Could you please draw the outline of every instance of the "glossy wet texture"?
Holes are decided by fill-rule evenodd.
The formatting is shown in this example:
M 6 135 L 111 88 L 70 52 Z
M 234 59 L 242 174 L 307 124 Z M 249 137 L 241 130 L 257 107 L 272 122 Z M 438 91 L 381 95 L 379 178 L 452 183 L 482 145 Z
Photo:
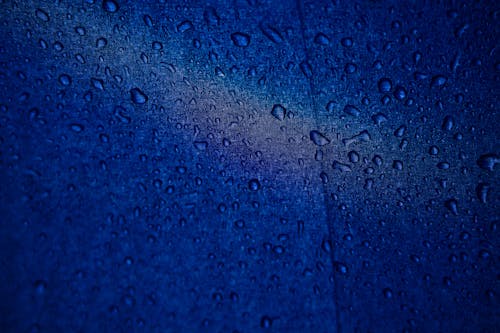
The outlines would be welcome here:
M 206 1 L 26 1 L 0 0 L 0 320 L 1 332 L 403 332 L 495 332 L 500 325 L 499 218 L 499 110 L 500 51 L 498 47 L 500 7 L 495 1 L 273 1 L 267 0 Z

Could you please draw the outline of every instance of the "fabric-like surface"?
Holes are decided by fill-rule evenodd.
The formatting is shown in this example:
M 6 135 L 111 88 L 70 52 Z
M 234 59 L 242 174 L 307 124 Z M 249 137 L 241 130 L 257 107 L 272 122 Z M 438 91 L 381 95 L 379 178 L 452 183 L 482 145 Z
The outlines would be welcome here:
M 262 0 L 206 1 L 4 1 L 0 1 L 0 277 L 0 326 L 2 332 L 255 332 L 496 332 L 500 324 L 499 289 L 499 103 L 500 52 L 498 48 L 500 6 L 495 1 L 280 1 Z

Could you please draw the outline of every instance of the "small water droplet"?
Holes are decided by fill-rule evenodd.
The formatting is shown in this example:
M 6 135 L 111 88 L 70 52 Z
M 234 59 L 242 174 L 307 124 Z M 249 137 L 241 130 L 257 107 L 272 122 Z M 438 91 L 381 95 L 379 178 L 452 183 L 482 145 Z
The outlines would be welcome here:
M 300 68 L 302 72 L 307 78 L 311 78 L 313 75 L 312 67 L 308 61 L 304 61 L 300 63 Z
M 353 43 L 353 42 L 352 38 L 348 37 L 346 37 L 341 39 L 341 45 L 344 47 L 352 47 Z
M 325 46 L 329 44 L 330 42 L 329 38 L 323 33 L 319 33 L 315 36 L 314 41 L 316 44 Z
M 271 318 L 267 316 L 263 316 L 261 319 L 260 324 L 261 328 L 265 328 L 266 329 L 271 327 L 273 322 Z
M 445 76 L 441 75 L 437 75 L 433 77 L 431 81 L 431 87 L 440 87 L 444 85 L 447 81 L 447 79 Z
M 452 198 L 446 201 L 445 202 L 445 207 L 451 211 L 454 215 L 458 215 L 458 203 L 456 199 Z
M 82 132 L 84 130 L 84 126 L 83 125 L 74 123 L 70 125 L 70 129 L 75 132 L 78 133 Z

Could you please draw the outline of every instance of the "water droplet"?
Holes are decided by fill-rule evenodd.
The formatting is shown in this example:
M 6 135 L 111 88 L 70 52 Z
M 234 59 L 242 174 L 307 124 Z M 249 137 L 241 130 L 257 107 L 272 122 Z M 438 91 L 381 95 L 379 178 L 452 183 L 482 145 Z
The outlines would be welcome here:
M 451 131 L 453 128 L 454 124 L 454 120 L 451 116 L 447 115 L 449 116 L 445 116 L 445 117 L 442 124 L 442 129 L 446 131 Z
M 85 28 L 81 27 L 76 27 L 75 30 L 80 36 L 84 36 L 86 33 L 86 32 Z
M 437 167 L 441 170 L 446 170 L 450 168 L 450 164 L 447 162 L 439 162 L 437 165 Z
M 248 34 L 240 32 L 236 32 L 231 34 L 231 39 L 236 46 L 241 47 L 247 47 L 250 43 L 250 37 Z
M 438 154 L 439 152 L 439 150 L 437 146 L 431 146 L 429 149 L 429 154 L 434 156 Z
M 367 130 L 364 130 L 359 133 L 349 138 L 343 139 L 342 141 L 346 147 L 347 146 L 348 146 L 355 143 L 367 142 L 371 141 L 371 136 Z
M 352 169 L 349 165 L 335 160 L 332 164 L 332 168 L 341 172 L 351 172 L 352 170 Z
M 102 7 L 106 12 L 113 13 L 117 12 L 119 8 L 119 6 L 116 1 L 112 0 L 103 0 L 102 5 Z
M 47 287 L 47 282 L 43 280 L 36 280 L 33 285 L 35 289 L 36 294 L 41 295 L 46 291 Z
M 283 38 L 281 34 L 280 34 L 278 30 L 268 25 L 260 25 L 260 28 L 262 32 L 268 39 L 277 44 L 281 43 L 283 42 Z
M 83 125 L 74 123 L 70 125 L 70 129 L 75 132 L 78 133 L 82 132 L 84 130 L 84 126 Z
M 399 160 L 394 160 L 392 165 L 393 169 L 400 171 L 403 169 L 403 162 Z
M 248 188 L 252 191 L 258 191 L 261 187 L 260 183 L 258 179 L 252 178 L 248 183 Z
M 476 192 L 477 196 L 481 203 L 487 203 L 487 198 L 491 188 L 490 184 L 482 182 L 478 184 L 476 188 Z
M 353 63 L 347 63 L 345 66 L 344 70 L 347 74 L 351 74 L 355 73 L 357 69 L 357 65 Z
M 394 134 L 396 137 L 400 137 L 404 136 L 406 130 L 406 126 L 404 125 L 400 126 L 394 133 Z
M 275 104 L 272 109 L 271 114 L 277 119 L 281 121 L 283 121 L 285 117 L 286 113 L 286 109 L 281 105 L 279 104 Z
M 302 72 L 307 78 L 311 78 L 313 75 L 312 67 L 308 61 L 304 61 L 300 63 L 300 68 Z
M 458 203 L 456 199 L 454 198 L 448 199 L 450 200 L 445 201 L 445 207 L 451 211 L 454 215 L 458 215 Z
M 319 33 L 315 36 L 314 41 L 315 43 L 321 45 L 325 46 L 329 44 L 330 42 L 329 38 L 324 34 L 323 33 Z
M 310 140 L 312 140 L 314 144 L 319 145 L 317 146 L 322 146 L 330 143 L 330 140 L 325 136 L 321 133 L 318 131 L 314 130 L 310 132 Z
M 338 261 L 335 261 L 334 264 L 335 269 L 337 273 L 339 273 L 343 275 L 347 274 L 348 270 L 347 265 L 343 263 Z
M 493 171 L 496 165 L 496 164 L 500 163 L 500 156 L 496 154 L 488 153 L 490 154 L 485 154 L 481 155 L 477 161 L 477 165 L 482 169 L 490 171 Z
M 361 114 L 361 112 L 358 108 L 353 105 L 352 105 L 349 104 L 344 107 L 344 112 L 352 116 L 357 117 Z
M 71 84 L 72 80 L 70 76 L 66 74 L 63 74 L 59 76 L 59 83 L 63 85 L 64 86 L 69 86 Z
M 330 113 L 333 113 L 334 112 L 336 103 L 332 101 L 329 101 L 325 107 L 326 111 Z
M 104 91 L 104 84 L 103 80 L 95 78 L 91 78 L 91 83 L 94 88 L 102 91 L 103 89 Z
M 146 26 L 151 28 L 152 26 L 153 28 L 153 22 L 151 16 L 146 14 L 146 15 L 143 16 L 143 20 Z
M 381 123 L 386 121 L 388 120 L 386 115 L 382 113 L 378 113 L 374 115 L 371 118 L 376 125 L 380 125 Z
M 41 9 L 36 9 L 35 13 L 36 17 L 45 22 L 47 22 L 51 19 L 50 18 L 48 14 L 48 13 Z
M 197 150 L 202 151 L 206 150 L 208 146 L 208 143 L 205 141 L 194 141 L 194 145 Z
M 383 160 L 381 156 L 377 155 L 375 155 L 372 160 L 372 161 L 375 165 L 379 167 L 382 166 L 383 162 Z
M 260 324 L 261 328 L 265 328 L 266 329 L 271 327 L 273 322 L 271 318 L 267 316 L 263 316 L 261 319 Z
M 394 96 L 397 100 L 401 101 L 405 99 L 407 95 L 406 89 L 405 88 L 401 86 L 397 86 L 394 91 Z
M 194 28 L 192 22 L 188 20 L 185 20 L 177 25 L 177 31 L 183 33 Z
M 102 37 L 101 37 L 96 40 L 96 47 L 99 48 L 104 48 L 107 44 L 108 43 L 106 38 Z
M 386 78 L 383 78 L 379 80 L 378 84 L 378 88 L 381 93 L 389 93 L 392 89 L 392 82 L 390 79 Z
M 323 184 L 328 184 L 329 180 L 329 179 L 328 175 L 324 172 L 321 172 L 320 174 L 320 178 Z
M 346 37 L 341 39 L 341 45 L 344 47 L 352 47 L 353 43 L 353 42 L 352 38 L 348 37 Z
M 143 104 L 147 102 L 148 100 L 148 99 L 147 95 L 138 88 L 133 88 L 130 90 L 131 100 L 136 104 Z
M 163 45 L 162 43 L 158 41 L 154 41 L 152 44 L 152 49 L 155 50 L 161 50 L 163 49 Z
M 431 87 L 440 87 L 444 85 L 447 81 L 447 79 L 445 76 L 441 75 L 437 75 L 433 77 L 431 81 Z
M 348 154 L 349 161 L 352 163 L 358 163 L 360 159 L 360 158 L 359 154 L 355 151 L 350 151 Z
M 220 21 L 220 18 L 216 11 L 216 10 L 214 7 L 208 6 L 204 12 L 204 18 L 208 26 L 215 26 L 219 25 Z

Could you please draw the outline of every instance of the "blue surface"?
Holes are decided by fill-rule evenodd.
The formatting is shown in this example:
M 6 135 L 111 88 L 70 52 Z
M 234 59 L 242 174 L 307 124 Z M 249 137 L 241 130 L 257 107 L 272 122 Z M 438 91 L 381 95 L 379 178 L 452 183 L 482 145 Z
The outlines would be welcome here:
M 0 332 L 427 332 L 500 332 L 499 154 L 500 6 L 496 1 L 272 1 L 268 0 L 200 1 L 0 1 Z

